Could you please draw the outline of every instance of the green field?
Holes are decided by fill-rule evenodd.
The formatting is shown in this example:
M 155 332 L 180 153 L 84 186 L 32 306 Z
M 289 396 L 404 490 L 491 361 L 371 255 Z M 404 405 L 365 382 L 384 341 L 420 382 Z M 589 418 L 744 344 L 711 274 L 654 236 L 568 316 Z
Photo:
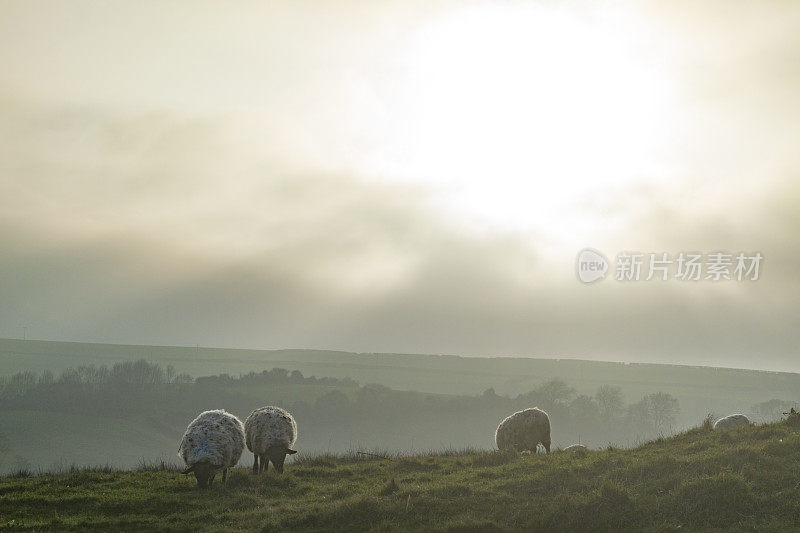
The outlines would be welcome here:
M 583 453 L 511 454 L 496 452 L 455 452 L 435 455 L 383 458 L 366 456 L 302 458 L 288 465 L 283 477 L 271 472 L 256 478 L 245 468 L 236 468 L 225 487 L 217 482 L 210 491 L 197 490 L 194 479 L 171 470 L 107 471 L 81 471 L 33 476 L 21 475 L 0 478 L 0 527 L 18 530 L 250 530 L 413 530 L 494 531 L 517 530 L 594 531 L 708 529 L 783 531 L 800 529 L 800 428 L 780 423 L 713 432 L 704 426 L 628 450 L 615 449 Z
M 0 427 L 7 431 L 5 460 L 0 462 L 0 468 L 4 471 L 20 468 L 51 470 L 74 464 L 89 465 L 135 465 L 145 460 L 175 459 L 176 437 L 160 431 L 158 427 L 141 420 L 107 417 L 99 420 L 96 415 L 26 410 L 0 411 Z M 8 430 L 15 427 L 13 433 Z

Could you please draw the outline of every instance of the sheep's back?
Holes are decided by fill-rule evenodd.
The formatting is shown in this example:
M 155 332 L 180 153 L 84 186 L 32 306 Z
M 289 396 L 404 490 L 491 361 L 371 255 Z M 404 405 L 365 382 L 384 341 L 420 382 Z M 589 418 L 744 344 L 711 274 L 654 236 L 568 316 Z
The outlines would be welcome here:
M 550 442 L 550 425 L 549 416 L 543 411 L 537 408 L 529 408 L 515 413 L 503 420 L 497 428 L 495 437 L 497 447 L 502 450 L 518 448 L 525 450 L 535 450 L 538 443 Z
M 278 407 L 269 406 L 254 410 L 245 421 L 245 434 L 247 448 L 252 452 L 259 455 L 264 454 L 269 447 L 277 445 L 289 448 L 295 443 L 298 434 L 296 422 L 290 413 Z
M 732 414 L 717 420 L 714 425 L 714 429 L 721 429 L 743 425 L 749 424 L 750 422 L 747 416 L 742 414 Z
M 244 448 L 244 429 L 240 420 L 233 415 L 222 410 L 202 412 L 197 418 L 190 423 L 182 438 L 179 450 L 179 455 L 188 466 L 205 461 L 221 467 L 232 467 L 238 463 Z

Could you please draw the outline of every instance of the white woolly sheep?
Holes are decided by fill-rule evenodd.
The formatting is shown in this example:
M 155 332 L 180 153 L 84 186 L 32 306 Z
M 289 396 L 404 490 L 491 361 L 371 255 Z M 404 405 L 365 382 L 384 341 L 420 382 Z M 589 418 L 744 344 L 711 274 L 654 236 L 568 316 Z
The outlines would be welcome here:
M 715 422 L 713 427 L 715 430 L 722 429 L 750 424 L 748 417 L 742 414 L 733 414 L 719 419 Z
M 246 447 L 254 454 L 253 473 L 257 474 L 261 471 L 267 471 L 269 462 L 271 460 L 275 469 L 280 475 L 283 471 L 286 455 L 298 453 L 290 447 L 295 443 L 298 434 L 297 425 L 291 414 L 279 407 L 267 406 L 252 411 L 245 422 Z
M 574 444 L 565 448 L 564 451 L 570 452 L 587 451 L 588 449 L 587 447 L 581 444 Z
M 503 450 L 529 451 L 536 452 L 539 442 L 543 445 L 546 451 L 550 451 L 551 440 L 550 435 L 550 424 L 549 415 L 538 408 L 529 408 L 513 414 L 503 420 L 497 428 L 495 438 L 498 449 Z
M 235 416 L 223 410 L 210 410 L 202 413 L 189 424 L 182 438 L 179 449 L 178 454 L 184 461 L 187 467 L 183 474 L 194 473 L 200 488 L 210 488 L 217 473 L 222 470 L 222 482 L 226 483 L 227 469 L 236 465 L 240 458 L 244 448 L 244 429 L 241 421 Z

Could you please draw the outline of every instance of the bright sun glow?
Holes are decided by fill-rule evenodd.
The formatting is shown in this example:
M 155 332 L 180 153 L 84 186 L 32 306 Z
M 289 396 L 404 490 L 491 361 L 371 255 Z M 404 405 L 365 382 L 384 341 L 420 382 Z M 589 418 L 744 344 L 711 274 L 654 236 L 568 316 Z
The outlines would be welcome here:
M 419 180 L 443 190 L 443 203 L 498 224 L 543 232 L 557 240 L 591 223 L 579 206 L 599 190 L 629 186 L 635 181 L 656 179 L 664 164 L 656 159 L 663 146 L 669 115 L 667 86 L 659 68 L 645 61 L 633 22 L 611 17 L 580 19 L 569 13 L 542 6 L 495 5 L 483 7 L 471 7 L 430 22 L 415 32 L 403 61 L 401 78 L 394 93 L 393 116 L 396 134 L 376 162 L 381 172 L 401 179 Z

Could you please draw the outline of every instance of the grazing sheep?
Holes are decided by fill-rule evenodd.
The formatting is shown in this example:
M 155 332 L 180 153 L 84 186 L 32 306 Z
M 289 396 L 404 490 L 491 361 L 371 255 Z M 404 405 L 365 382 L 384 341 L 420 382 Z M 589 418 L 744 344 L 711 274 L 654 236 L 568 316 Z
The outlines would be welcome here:
M 788 412 L 782 414 L 789 416 L 785 421 L 787 425 L 794 426 L 800 426 L 800 413 L 793 408 Z
M 574 444 L 565 448 L 564 451 L 571 452 L 583 451 L 587 451 L 589 449 L 585 446 L 580 444 Z
M 539 442 L 543 445 L 546 451 L 550 452 L 550 422 L 548 414 L 537 408 L 529 408 L 513 414 L 503 420 L 497 428 L 495 438 L 498 449 L 503 450 L 529 451 L 536 452 Z
M 222 482 L 226 483 L 227 469 L 236 465 L 240 458 L 244 448 L 244 429 L 241 421 L 235 416 L 223 410 L 210 410 L 202 413 L 190 423 L 185 432 L 181 441 L 178 454 L 184 461 L 187 466 L 183 474 L 194 473 L 200 488 L 210 488 L 217 473 L 222 470 Z
M 742 414 L 733 414 L 719 419 L 715 422 L 713 427 L 715 430 L 722 429 L 750 424 L 749 418 Z
M 261 471 L 267 471 L 270 460 L 279 474 L 283 472 L 284 462 L 287 454 L 293 454 L 298 453 L 290 448 L 295 442 L 298 434 L 297 425 L 291 414 L 279 407 L 267 406 L 252 411 L 245 422 L 246 446 L 254 455 L 253 473 L 257 474 Z

